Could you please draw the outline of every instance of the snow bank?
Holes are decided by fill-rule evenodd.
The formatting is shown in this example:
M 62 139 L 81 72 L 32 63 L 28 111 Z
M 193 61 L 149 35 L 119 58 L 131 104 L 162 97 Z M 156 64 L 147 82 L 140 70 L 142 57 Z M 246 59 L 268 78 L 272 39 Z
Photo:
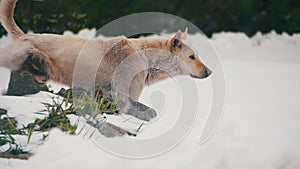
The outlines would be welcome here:
M 44 145 L 39 146 L 34 156 L 27 161 L 0 159 L 0 168 L 50 168 L 62 168 L 66 169 L 83 168 L 110 168 L 155 169 L 172 169 L 176 168 L 205 169 L 300 169 L 300 116 L 299 112 L 300 84 L 300 34 L 290 36 L 284 33 L 279 35 L 274 32 L 263 35 L 259 33 L 250 38 L 243 33 L 222 32 L 213 35 L 211 39 L 222 60 L 226 77 L 227 96 L 226 107 L 222 121 L 214 136 L 205 145 L 199 145 L 200 132 L 203 126 L 205 118 L 209 109 L 209 98 L 211 98 L 211 84 L 209 80 L 197 81 L 201 87 L 201 112 L 193 129 L 186 139 L 177 147 L 164 155 L 149 159 L 139 160 L 133 160 L 120 158 L 107 153 L 96 146 L 87 139 L 80 136 L 73 136 L 65 135 L 57 130 L 52 130 L 49 138 Z M 25 97 L 16 97 L 0 96 L 0 107 L 7 108 L 9 114 L 17 116 L 31 116 L 33 112 L 41 109 L 38 99 L 47 100 L 47 96 L 41 93 L 35 96 Z M 141 100 L 149 104 L 157 104 L 150 100 L 152 91 L 167 90 L 174 84 L 171 79 L 147 88 L 143 91 Z M 159 133 L 162 128 L 167 128 L 174 119 L 170 118 L 161 118 L 161 121 L 145 127 L 140 135 L 145 137 Z M 7 85 L 7 71 L 1 68 L 0 73 L 1 78 L 0 89 L 4 90 Z M 84 30 L 78 34 L 84 37 L 88 37 L 95 34 L 95 30 Z M 4 37 L 0 39 L 0 47 L 10 43 L 10 38 Z M 190 36 L 196 45 L 201 42 L 196 40 L 201 38 L 201 34 L 195 34 Z M 22 110 L 18 105 L 31 104 L 30 108 Z M 165 92 L 166 97 L 174 98 L 173 94 Z M 192 79 L 185 78 L 186 83 L 191 83 Z M 74 35 L 70 31 L 64 34 Z M 177 104 L 176 98 L 173 105 Z M 205 55 L 205 52 L 198 55 Z

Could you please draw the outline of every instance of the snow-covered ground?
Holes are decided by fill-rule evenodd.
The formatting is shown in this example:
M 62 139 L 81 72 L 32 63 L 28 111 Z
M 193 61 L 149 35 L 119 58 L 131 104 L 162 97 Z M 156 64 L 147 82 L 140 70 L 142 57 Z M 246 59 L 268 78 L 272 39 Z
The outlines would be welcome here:
M 279 35 L 274 32 L 264 35 L 258 33 L 250 39 L 244 33 L 217 33 L 211 39 L 219 54 L 224 67 L 226 82 L 226 105 L 223 118 L 217 130 L 212 138 L 204 144 L 199 145 L 199 137 L 209 110 L 211 95 L 211 83 L 210 79 L 196 81 L 200 88 L 200 113 L 192 130 L 182 143 L 165 154 L 152 158 L 140 160 L 135 160 L 117 157 L 102 150 L 85 137 L 66 135 L 56 129 L 52 130 L 49 138 L 43 145 L 39 145 L 34 151 L 35 155 L 27 161 L 9 159 L 0 159 L 0 168 L 16 168 L 21 169 L 28 168 L 63 169 L 96 168 L 165 169 L 179 169 L 183 168 L 196 169 L 300 169 L 300 163 L 300 58 L 300 34 L 290 36 L 286 34 Z M 143 127 L 138 136 L 143 137 L 155 136 L 166 130 L 177 118 L 176 110 L 181 100 L 174 99 L 179 97 L 178 90 L 174 91 L 169 89 L 177 89 L 173 79 L 168 80 L 144 89 L 141 100 L 146 103 L 165 110 L 165 114 L 161 116 L 158 120 Z M 35 118 L 34 112 L 44 109 L 40 103 L 51 100 L 46 92 L 34 95 L 25 97 L 0 96 L 0 107 L 8 110 L 9 114 L 24 122 L 28 119 Z M 9 72 L 4 69 L 0 69 L 0 91 L 2 92 L 8 82 Z M 168 103 L 163 109 L 156 100 L 149 101 L 151 97 L 159 98 L 162 92 Z M 10 43 L 10 38 L 4 37 L 0 40 L 0 47 Z M 193 83 L 194 80 L 188 77 L 179 77 L 186 83 Z M 86 30 L 81 32 L 80 36 L 88 36 L 95 32 Z M 135 122 L 130 125 L 123 125 L 130 130 L 138 126 Z M 195 44 L 200 34 L 191 35 Z M 112 122 L 118 120 L 111 118 Z

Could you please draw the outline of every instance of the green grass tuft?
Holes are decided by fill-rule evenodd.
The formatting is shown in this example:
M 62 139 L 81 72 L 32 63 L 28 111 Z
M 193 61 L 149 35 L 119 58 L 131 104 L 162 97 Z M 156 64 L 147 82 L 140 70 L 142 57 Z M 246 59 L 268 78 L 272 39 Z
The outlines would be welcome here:
M 119 115 L 120 111 L 117 107 L 118 98 L 116 98 L 112 101 L 108 101 L 98 95 L 95 96 L 90 94 L 90 92 L 83 92 L 78 98 L 77 96 L 76 104 L 71 103 L 73 98 L 72 97 L 71 90 L 69 90 L 64 100 L 60 102 L 53 99 L 53 103 L 43 103 L 46 109 L 49 113 L 44 119 L 37 118 L 31 123 L 21 128 L 17 128 L 17 121 L 13 118 L 8 116 L 6 110 L 1 109 L 0 114 L 0 147 L 8 144 L 9 148 L 4 152 L 0 153 L 0 157 L 14 157 L 22 159 L 27 159 L 30 155 L 25 157 L 22 155 L 30 154 L 30 152 L 26 150 L 18 143 L 16 141 L 14 137 L 16 135 L 26 135 L 28 144 L 34 132 L 46 132 L 54 128 L 58 128 L 67 133 L 72 135 L 76 134 L 77 124 L 72 125 L 67 115 L 74 114 L 84 117 L 89 122 L 93 121 L 97 116 L 105 114 Z M 42 140 L 45 140 L 48 136 L 48 134 L 43 134 Z

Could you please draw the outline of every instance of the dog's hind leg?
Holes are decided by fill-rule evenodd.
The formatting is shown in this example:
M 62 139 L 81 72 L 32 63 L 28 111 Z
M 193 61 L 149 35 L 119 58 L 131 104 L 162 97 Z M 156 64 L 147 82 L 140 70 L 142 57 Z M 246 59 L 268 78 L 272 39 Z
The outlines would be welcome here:
M 22 74 L 31 74 L 38 83 L 42 84 L 49 80 L 48 69 L 48 64 L 43 57 L 33 55 L 31 52 L 22 65 L 22 66 L 18 72 Z
M 29 55 L 31 50 L 34 48 L 31 44 L 30 42 L 24 41 L 14 41 L 13 43 L 0 49 L 0 65 L 1 67 L 5 67 L 13 71 L 19 70 L 26 59 Z

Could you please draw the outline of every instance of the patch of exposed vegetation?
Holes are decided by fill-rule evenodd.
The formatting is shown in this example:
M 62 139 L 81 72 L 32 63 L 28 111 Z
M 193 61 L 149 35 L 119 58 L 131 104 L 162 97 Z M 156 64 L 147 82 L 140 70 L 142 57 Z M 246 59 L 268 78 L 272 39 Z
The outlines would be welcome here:
M 119 115 L 121 113 L 117 107 L 117 99 L 114 99 L 114 101 L 108 101 L 104 99 L 98 95 L 94 95 L 88 94 L 91 92 L 82 92 L 77 98 L 76 107 L 72 102 L 72 90 L 68 90 L 64 92 L 64 97 L 63 101 L 59 101 L 53 98 L 52 103 L 43 103 L 48 114 L 45 118 L 37 118 L 31 123 L 18 129 L 17 122 L 14 118 L 9 116 L 6 110 L 0 108 L 0 147 L 8 145 L 8 148 L 2 152 L 0 152 L 0 158 L 9 158 L 28 159 L 32 155 L 30 151 L 26 150 L 20 143 L 16 141 L 15 136 L 20 135 L 27 136 L 27 143 L 29 143 L 32 137 L 33 133 L 47 132 L 53 128 L 58 128 L 64 132 L 72 135 L 76 134 L 76 132 L 78 125 L 76 124 L 71 124 L 68 115 L 74 114 L 85 118 L 88 124 L 96 128 L 100 129 L 97 119 L 101 118 L 105 119 L 105 114 Z M 112 125 L 107 126 L 117 131 L 122 131 L 123 134 L 127 132 L 129 134 L 134 135 L 122 129 Z M 45 140 L 47 138 L 48 134 L 43 134 L 42 140 Z
M 5 146 L 3 145 L 8 145 L 8 149 L 3 152 L 0 152 L 0 157 L 5 158 L 14 158 L 27 159 L 30 155 L 30 153 L 26 150 L 15 140 L 14 136 L 17 135 L 26 135 L 25 129 L 23 127 L 22 129 L 15 127 L 17 126 L 17 122 L 14 118 L 10 117 L 7 115 L 7 111 L 4 109 L 0 109 L 0 147 Z

